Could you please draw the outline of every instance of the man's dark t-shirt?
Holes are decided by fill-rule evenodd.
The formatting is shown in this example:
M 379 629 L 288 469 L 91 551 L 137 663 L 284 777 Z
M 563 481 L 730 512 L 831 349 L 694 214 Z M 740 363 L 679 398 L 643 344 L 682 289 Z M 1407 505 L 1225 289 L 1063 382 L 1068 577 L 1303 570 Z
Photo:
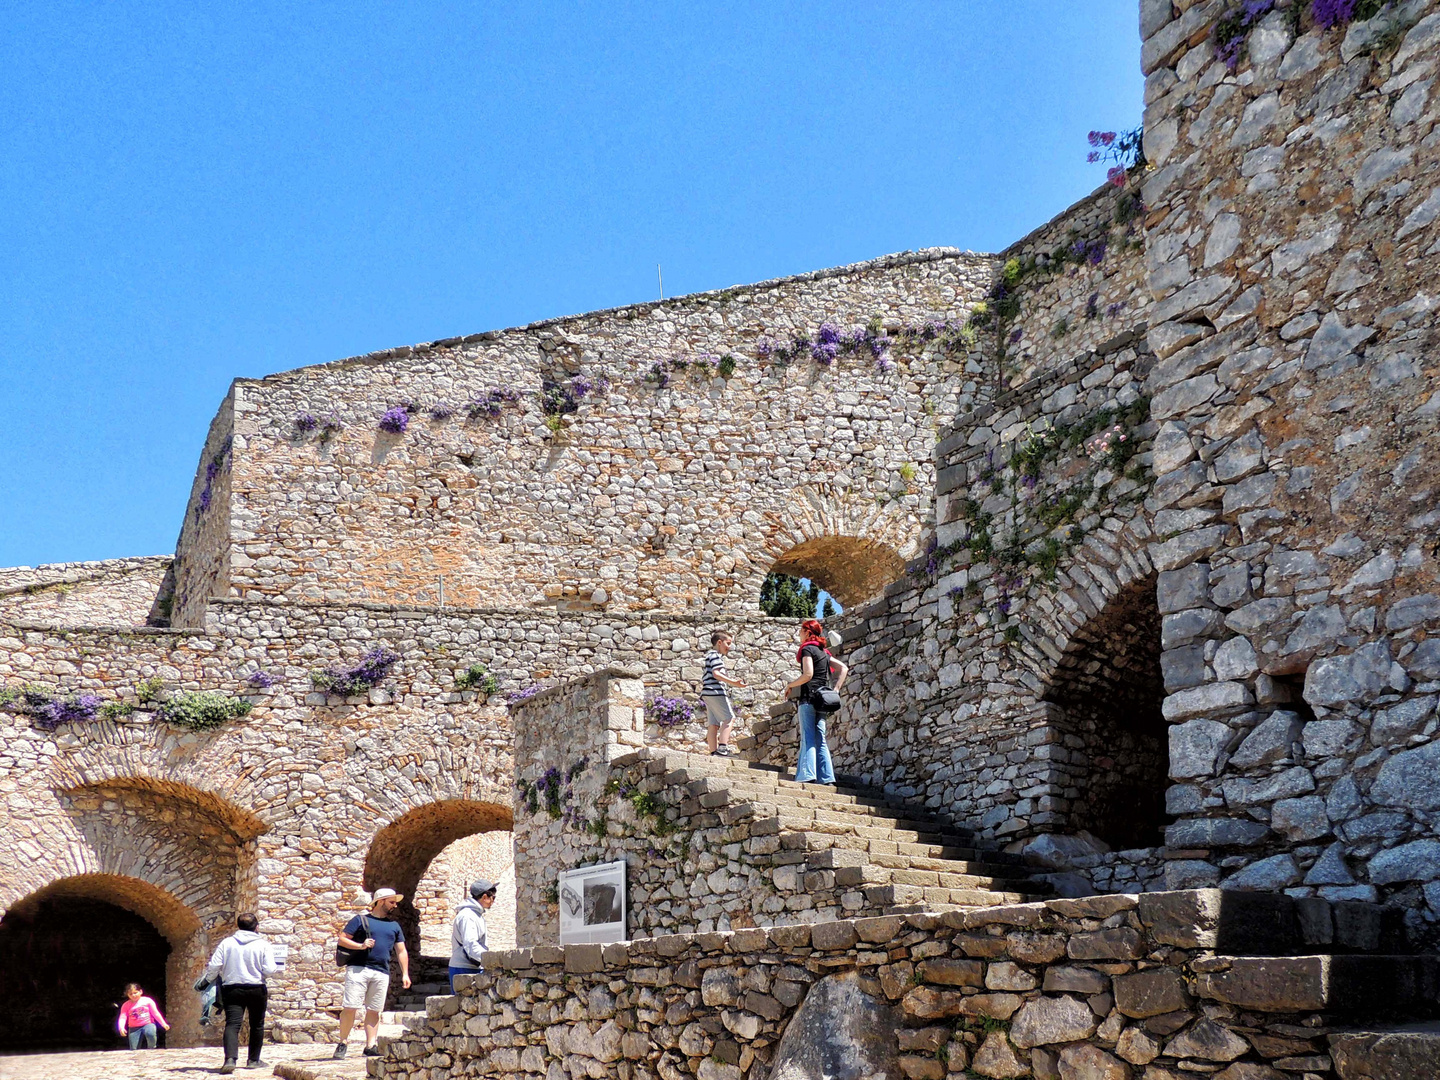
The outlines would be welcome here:
M 357 915 L 344 926 L 344 935 L 354 941 L 363 942 L 367 936 L 373 938 L 375 943 L 363 960 L 352 959 L 347 966 L 362 966 L 388 973 L 391 954 L 395 945 L 405 943 L 403 930 L 398 922 L 369 915 L 362 917 L 369 928 L 368 936 L 365 932 L 361 916 Z

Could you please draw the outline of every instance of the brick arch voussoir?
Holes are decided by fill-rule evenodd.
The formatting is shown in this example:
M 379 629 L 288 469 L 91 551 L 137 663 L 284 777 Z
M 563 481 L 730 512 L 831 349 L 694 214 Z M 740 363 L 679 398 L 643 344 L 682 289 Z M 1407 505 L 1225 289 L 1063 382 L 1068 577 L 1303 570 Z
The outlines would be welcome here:
M 1053 605 L 1052 613 L 1037 620 L 1037 627 L 1048 647 L 1043 649 L 1044 661 L 1035 672 L 1048 688 L 1061 673 L 1062 669 L 1089 640 L 1090 632 L 1105 615 L 1112 602 L 1155 573 L 1148 551 L 1148 530 L 1138 530 L 1127 525 L 1117 537 L 1100 540 L 1090 536 L 1079 546 L 1058 576 L 1059 588 L 1072 597 L 1074 608 L 1060 603 Z M 1101 594 L 1097 605 L 1091 591 Z
M 57 757 L 50 768 L 49 778 L 52 789 L 63 793 L 108 786 L 145 790 L 162 797 L 192 804 L 229 824 L 242 841 L 248 841 L 270 829 L 269 808 L 260 805 L 253 777 L 240 769 L 238 762 L 229 758 L 176 760 L 172 734 L 146 732 L 123 745 L 87 744 Z
M 881 505 L 872 498 L 834 484 L 821 482 L 795 487 L 783 510 L 766 512 L 767 526 L 762 546 L 764 565 L 756 567 L 751 587 L 758 596 L 760 582 L 771 570 L 812 578 L 847 607 L 869 601 L 903 573 L 905 564 L 920 553 L 924 522 L 896 501 Z

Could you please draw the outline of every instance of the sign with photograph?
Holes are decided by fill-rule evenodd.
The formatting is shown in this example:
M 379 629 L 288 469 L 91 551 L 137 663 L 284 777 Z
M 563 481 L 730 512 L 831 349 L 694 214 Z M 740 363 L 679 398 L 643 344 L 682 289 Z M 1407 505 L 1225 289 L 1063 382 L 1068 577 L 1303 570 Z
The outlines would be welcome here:
M 565 871 L 560 874 L 558 886 L 560 913 L 560 944 L 620 942 L 627 939 L 626 862 L 619 861 Z

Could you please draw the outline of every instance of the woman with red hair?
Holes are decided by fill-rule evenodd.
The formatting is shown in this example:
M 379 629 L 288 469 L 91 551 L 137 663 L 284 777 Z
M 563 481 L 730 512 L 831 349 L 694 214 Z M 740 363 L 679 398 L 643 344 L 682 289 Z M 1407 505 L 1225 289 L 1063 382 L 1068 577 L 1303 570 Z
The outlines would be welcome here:
M 817 707 L 816 699 L 821 689 L 829 686 L 829 675 L 832 670 L 837 673 L 834 689 L 839 690 L 848 674 L 848 667 L 831 656 L 826 646 L 824 626 L 820 621 L 814 618 L 803 621 L 799 630 L 800 647 L 796 655 L 801 667 L 801 675 L 787 685 L 786 694 L 798 690 L 797 716 L 800 728 L 800 749 L 794 780 L 834 785 L 835 777 L 831 757 L 826 740 L 825 720 Z

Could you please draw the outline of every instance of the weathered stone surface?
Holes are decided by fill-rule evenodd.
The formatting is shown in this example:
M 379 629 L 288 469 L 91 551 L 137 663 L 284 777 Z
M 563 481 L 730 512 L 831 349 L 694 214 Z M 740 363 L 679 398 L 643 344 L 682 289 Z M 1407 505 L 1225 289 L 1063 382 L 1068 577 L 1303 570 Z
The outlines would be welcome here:
M 1273 1012 L 1294 1012 L 1323 1009 L 1326 1004 L 1324 963 L 1321 957 L 1289 957 L 1267 958 L 1243 957 L 1236 959 L 1227 972 L 1200 975 L 1195 988 L 1200 996 L 1245 1008 Z M 1166 1053 L 1174 1052 L 1167 1046 Z
M 1128 1065 L 1099 1047 L 1085 1044 L 1064 1047 L 1059 1054 L 1059 1074 L 1062 1080 L 1130 1080 L 1132 1073 Z
M 1293 745 L 1299 741 L 1302 725 L 1300 718 L 1296 713 L 1284 710 L 1278 710 L 1265 719 L 1251 731 L 1231 757 L 1231 764 L 1237 768 L 1248 769 L 1283 761 L 1291 755 Z
M 976 1052 L 971 1063 L 972 1070 L 982 1076 L 1002 1080 L 1027 1076 L 1030 1071 L 1027 1065 L 1021 1060 L 1002 1031 L 994 1031 L 986 1035 L 984 1042 Z
M 1134 974 L 1119 976 L 1114 979 L 1115 1006 L 1124 1015 L 1135 1018 L 1144 1018 L 1175 1011 L 1189 1007 L 1190 1001 L 1184 982 L 1177 973 L 1169 969 L 1154 969 Z
M 1248 1051 L 1249 1046 L 1244 1039 L 1208 1019 L 1202 1019 L 1187 1031 L 1165 1043 L 1164 1054 L 1174 1057 L 1226 1062 L 1232 1061 Z
M 1016 1046 L 1023 1048 L 1067 1042 L 1089 1038 L 1098 1026 L 1093 1012 L 1086 1003 L 1069 996 L 1039 998 L 1026 1003 L 1015 1017 L 1011 1026 L 1010 1037 Z
M 1413 1026 L 1410 1030 L 1359 1032 L 1338 1032 L 1329 1036 L 1329 1048 L 1337 1076 L 1342 1080 L 1425 1080 L 1435 1075 L 1436 1062 L 1440 1060 L 1440 1031 L 1434 1023 Z
M 1177 779 L 1214 775 L 1217 757 L 1235 734 L 1228 726 L 1217 721 L 1202 719 L 1193 719 L 1171 728 L 1169 732 L 1170 777 Z
M 1370 800 L 1378 805 L 1399 807 L 1415 810 L 1429 810 L 1440 809 L 1440 785 L 1435 782 L 1440 773 L 1440 742 L 1433 742 L 1394 755 L 1382 766 L 1370 791 Z
M 1405 881 L 1427 881 L 1440 879 L 1440 840 L 1426 839 L 1420 840 L 1382 851 L 1372 857 L 1368 865 L 1368 875 L 1372 884 L 1382 885 Z M 1433 773 L 1430 782 L 1434 783 Z
M 855 1080 L 881 1075 L 890 1080 L 899 1080 L 902 1075 L 894 1035 L 899 1018 L 888 1004 L 861 989 L 855 973 L 851 972 L 825 977 L 813 985 L 789 1023 L 776 1049 L 770 1075 L 773 1080 L 822 1080 L 839 1077 Z

